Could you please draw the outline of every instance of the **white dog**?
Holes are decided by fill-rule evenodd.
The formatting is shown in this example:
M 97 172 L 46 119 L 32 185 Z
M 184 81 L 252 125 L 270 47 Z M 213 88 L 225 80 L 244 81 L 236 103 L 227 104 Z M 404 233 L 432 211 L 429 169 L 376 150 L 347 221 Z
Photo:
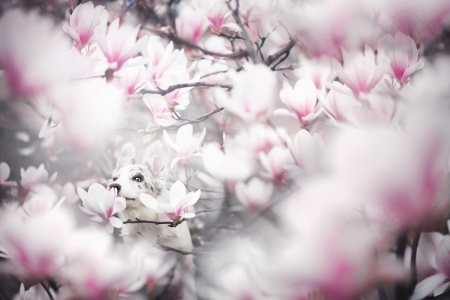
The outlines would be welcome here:
M 139 198 L 140 194 L 145 193 L 151 195 L 159 201 L 169 203 L 168 192 L 166 187 L 167 163 L 161 142 L 154 142 L 147 150 L 140 164 L 135 164 L 136 151 L 134 145 L 130 143 L 125 144 L 118 159 L 109 188 L 115 188 L 118 192 L 118 196 L 126 198 L 126 209 L 120 214 L 121 220 L 140 220 L 160 222 L 165 222 L 170 221 L 170 219 L 149 209 L 143 205 Z M 136 224 L 125 224 L 122 229 L 122 233 L 125 243 L 130 244 L 143 239 L 154 244 L 159 243 L 169 247 L 184 251 L 191 251 L 193 247 L 190 233 L 186 221 L 175 227 L 170 227 L 166 225 L 146 224 L 142 223 Z

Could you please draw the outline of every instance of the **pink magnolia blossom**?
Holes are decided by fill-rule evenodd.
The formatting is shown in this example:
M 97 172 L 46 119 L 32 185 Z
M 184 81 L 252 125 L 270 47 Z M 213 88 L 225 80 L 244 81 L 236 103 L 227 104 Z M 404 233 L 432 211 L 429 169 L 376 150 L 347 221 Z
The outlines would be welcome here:
M 168 88 L 173 85 L 189 83 L 198 81 L 198 78 L 194 78 L 190 79 L 189 73 L 185 67 L 181 65 L 178 65 L 173 67 L 165 73 L 163 78 L 159 82 L 159 88 L 164 90 Z M 187 87 L 183 88 L 180 88 L 173 91 L 164 95 L 164 98 L 168 105 L 172 109 L 183 110 L 190 104 L 189 97 L 189 91 L 194 87 Z
M 149 83 L 146 72 L 145 67 L 142 65 L 138 66 L 123 68 L 114 73 L 114 78 L 112 82 L 118 89 L 123 89 L 126 95 L 129 96 L 134 94 L 141 90 Z M 130 59 L 130 62 L 134 60 Z
M 170 42 L 165 48 L 159 38 L 153 36 L 150 37 L 146 46 L 143 52 L 144 57 L 149 58 L 149 63 L 147 69 L 148 76 L 150 80 L 158 84 L 160 79 L 164 76 L 165 72 L 175 66 L 179 65 L 186 68 L 187 64 L 187 58 L 183 50 L 174 49 L 173 42 Z
M 326 98 L 321 98 L 321 105 L 326 114 L 336 123 L 339 124 L 344 123 L 351 112 L 352 108 L 361 106 L 360 105 L 355 98 L 347 93 L 342 93 L 332 90 L 330 90 Z M 340 89 L 346 90 L 347 88 L 341 84 L 337 82 L 333 82 L 333 86 L 340 86 Z
M 193 127 L 190 123 L 179 128 L 177 132 L 176 139 L 176 143 L 173 143 L 166 130 L 164 130 L 164 138 L 169 145 L 177 152 L 178 156 L 173 160 L 171 164 L 171 169 L 175 166 L 178 161 L 181 161 L 184 165 L 190 157 L 195 156 L 201 156 L 201 144 L 205 136 L 206 132 L 206 127 L 202 132 L 198 138 L 193 138 Z
M 69 74 L 66 70 L 70 69 L 69 60 L 66 54 L 70 48 L 69 40 L 65 34 L 56 27 L 50 18 L 45 18 L 41 16 L 35 11 L 27 13 L 17 9 L 6 10 L 0 20 L 0 62 L 6 83 L 8 93 L 18 97 L 23 97 L 28 98 L 40 95 L 51 88 L 69 80 Z
M 186 189 L 184 185 L 181 181 L 176 181 L 172 186 L 170 190 L 169 197 L 169 203 L 160 202 L 150 195 L 146 194 L 141 194 L 139 197 L 140 201 L 148 208 L 153 210 L 160 214 L 166 215 L 169 218 L 175 222 L 183 218 L 191 218 L 195 217 L 195 213 L 189 213 L 185 212 L 186 208 L 193 205 L 197 202 L 200 197 L 201 193 L 200 189 L 195 192 L 191 192 L 186 195 Z
M 172 119 L 173 114 L 163 96 L 150 94 L 146 94 L 142 97 L 145 104 L 150 110 L 152 112 L 155 123 L 160 126 L 164 127 L 169 126 L 175 123 L 176 121 L 173 117 Z
M 245 121 L 250 122 L 260 120 L 266 118 L 272 106 L 273 98 L 277 84 L 275 75 L 269 68 L 264 65 L 257 65 L 245 64 L 243 71 L 232 75 L 233 86 L 234 86 L 231 92 L 231 96 L 229 96 L 221 89 L 216 91 L 217 98 L 217 102 L 224 106 L 229 111 L 237 115 Z
M 296 164 L 301 168 L 306 171 L 313 171 L 319 169 L 320 159 L 320 154 L 322 141 L 320 135 L 316 133 L 312 135 L 309 131 L 302 129 L 295 136 L 293 142 L 288 135 L 287 140 L 289 151 Z
M 379 57 L 387 56 L 390 60 L 390 64 L 387 73 L 391 76 L 402 86 L 408 83 L 412 74 L 420 69 L 424 66 L 424 62 L 418 59 L 418 51 L 415 43 L 411 37 L 397 31 L 394 38 L 390 35 L 385 35 L 378 41 L 378 52 Z
M 94 4 L 90 1 L 80 5 L 78 5 L 75 9 L 71 15 L 69 25 L 65 24 L 62 29 L 73 38 L 75 47 L 79 50 L 83 48 L 87 45 L 95 41 L 94 30 L 98 26 L 102 27 L 106 27 L 108 20 L 108 13 L 103 6 L 99 5 L 94 8 Z
M 267 183 L 262 181 L 258 178 L 254 177 L 246 184 L 241 181 L 237 183 L 235 188 L 236 196 L 241 203 L 249 210 L 257 209 L 267 204 L 271 198 L 273 191 L 273 185 L 271 182 Z
M 113 291 L 119 294 L 126 292 L 131 292 L 141 288 L 145 281 L 142 270 L 142 265 L 128 258 L 129 254 L 114 247 L 113 237 L 105 232 L 96 227 L 90 228 L 89 227 L 77 231 L 71 238 L 68 253 L 68 261 L 65 274 L 70 281 L 71 287 L 75 293 L 84 299 L 102 300 L 107 298 L 108 291 Z
M 57 196 L 54 190 L 47 185 L 43 184 L 37 184 L 32 187 L 32 189 L 27 196 L 23 205 L 23 209 L 29 217 L 35 217 L 41 215 L 47 214 L 53 209 L 58 207 L 66 198 L 62 198 L 60 202 L 56 205 Z
M 3 213 L 1 220 L 0 233 L 0 243 L 6 248 L 11 263 L 17 267 L 15 272 L 24 273 L 29 276 L 44 277 L 56 275 L 60 270 L 63 265 L 66 248 L 72 236 L 75 223 L 74 217 L 62 209 L 58 209 L 44 215 L 39 215 L 26 220 L 16 211 L 10 211 Z
M 281 143 L 280 138 L 275 130 L 268 126 L 260 123 L 257 123 L 249 127 L 248 136 L 249 142 L 252 148 L 255 153 L 266 152 L 276 145 L 280 145 Z
M 112 233 L 114 229 L 113 227 L 120 228 L 123 226 L 123 222 L 118 218 L 113 215 L 124 210 L 126 206 L 126 202 L 124 198 L 115 196 L 117 195 L 116 189 L 112 189 L 108 190 L 100 184 L 94 183 L 89 187 L 88 192 L 79 187 L 77 189 L 78 193 L 84 205 L 79 207 L 83 212 L 91 216 L 91 221 L 97 222 L 101 222 L 108 219 L 107 230 Z
M 280 92 L 280 97 L 283 103 L 295 113 L 292 113 L 285 109 L 278 109 L 274 111 L 274 115 L 285 116 L 296 118 L 302 125 L 304 127 L 308 126 L 321 112 L 321 108 L 318 102 L 318 92 L 313 81 L 308 75 L 298 80 L 293 90 L 289 84 L 285 83 L 284 87 Z
M 317 59 L 311 60 L 307 60 L 305 57 L 305 61 L 301 60 L 302 64 L 300 68 L 295 71 L 296 75 L 301 78 L 307 76 L 311 78 L 315 86 L 318 91 L 325 91 L 325 82 L 331 81 L 333 75 L 333 71 L 331 67 L 330 59 L 328 58 Z
M 232 12 L 225 3 L 219 0 L 198 0 L 194 1 L 194 5 L 197 11 L 201 12 L 206 18 L 210 25 L 211 32 L 214 34 L 219 34 L 222 32 L 222 28 L 227 28 L 231 30 L 236 32 L 241 30 L 237 24 L 232 22 L 226 22 Z
M 31 190 L 34 185 L 38 184 L 42 184 L 53 183 L 56 178 L 57 174 L 56 172 L 49 178 L 48 173 L 43 164 L 42 164 L 37 168 L 36 168 L 32 166 L 28 167 L 25 171 L 22 167 L 21 172 L 21 183 L 22 187 L 28 190 Z
M 265 171 L 264 175 L 276 181 L 285 181 L 285 176 L 287 172 L 285 166 L 292 164 L 293 160 L 290 153 L 288 149 L 283 148 L 279 146 L 275 146 L 270 150 L 268 154 L 260 153 L 259 159 L 260 157 L 261 164 Z
M 4 162 L 1 162 L 0 165 L 0 187 L 6 187 L 17 186 L 17 183 L 12 181 L 7 181 L 10 175 L 10 168 L 8 164 Z
M 76 202 L 79 198 L 78 194 L 77 193 L 73 184 L 69 182 L 67 182 L 62 186 L 58 184 L 54 184 L 52 187 L 58 196 L 60 198 L 64 197 L 68 203 L 72 203 Z
M 390 124 L 393 118 L 395 111 L 395 104 L 393 99 L 389 95 L 378 93 L 371 93 L 368 98 L 367 103 L 353 107 L 347 111 L 348 120 L 357 125 L 361 127 L 368 126 L 372 126 L 376 124 Z
M 389 66 L 389 58 L 381 56 L 376 64 L 374 51 L 370 47 L 366 45 L 364 54 L 358 51 L 352 51 L 348 52 L 344 49 L 342 49 L 343 61 L 343 65 L 333 58 L 332 63 L 333 68 L 339 78 L 344 84 L 350 88 L 356 98 L 359 99 L 360 94 L 369 94 L 375 86 L 382 78 L 386 72 Z
M 202 36 L 206 29 L 208 24 L 204 19 L 201 13 L 195 10 L 189 6 L 184 6 L 180 11 L 178 16 L 175 21 L 177 30 L 177 33 L 179 37 L 192 43 L 197 43 Z
M 127 60 L 135 56 L 140 52 L 147 41 L 147 37 L 145 36 L 137 40 L 140 27 L 139 25 L 133 28 L 129 25 L 123 25 L 119 28 L 119 19 L 115 19 L 109 26 L 107 34 L 104 33 L 104 28 L 98 27 L 94 29 L 96 39 L 101 50 L 106 57 L 109 64 L 109 68 L 113 70 L 119 70 Z

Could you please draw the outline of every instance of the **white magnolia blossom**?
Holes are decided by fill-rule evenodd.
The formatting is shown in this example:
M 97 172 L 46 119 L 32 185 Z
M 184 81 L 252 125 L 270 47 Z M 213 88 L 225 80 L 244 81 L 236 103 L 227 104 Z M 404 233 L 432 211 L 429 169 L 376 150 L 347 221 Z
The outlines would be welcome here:
M 249 210 L 256 209 L 267 204 L 272 197 L 273 189 L 273 184 L 270 182 L 267 183 L 263 181 L 256 177 L 252 177 L 247 184 L 240 182 L 237 183 L 235 188 L 236 196 L 241 203 Z
M 198 200 L 201 194 L 200 189 L 195 192 L 191 192 L 186 195 L 186 189 L 184 185 L 181 181 L 176 181 L 172 186 L 170 190 L 169 197 L 169 203 L 161 202 L 157 200 L 152 196 L 147 194 L 141 194 L 139 197 L 140 200 L 146 207 L 166 216 L 175 222 L 176 222 L 182 218 L 191 218 L 195 217 L 195 213 L 189 213 L 185 211 L 186 208 L 195 204 Z
M 90 220 L 96 222 L 101 222 L 106 219 L 108 222 L 107 227 L 108 231 L 112 233 L 114 229 L 113 227 L 120 228 L 123 226 L 123 222 L 118 218 L 113 215 L 124 210 L 126 206 L 125 198 L 115 196 L 117 193 L 116 189 L 110 189 L 108 190 L 100 184 L 94 183 L 89 187 L 88 192 L 79 187 L 77 189 L 78 193 L 84 205 L 79 207 L 83 212 L 91 216 Z
M 179 128 L 177 132 L 175 144 L 168 135 L 166 130 L 164 130 L 164 138 L 167 143 L 177 152 L 178 156 L 173 160 L 171 164 L 172 169 L 180 160 L 184 165 L 190 157 L 195 156 L 201 156 L 201 151 L 202 147 L 201 144 L 206 134 L 206 128 L 204 128 L 199 137 L 194 139 L 193 134 L 193 127 L 190 123 Z
M 8 164 L 4 162 L 1 162 L 0 165 L 0 186 L 4 186 L 2 187 L 9 186 L 17 186 L 17 183 L 12 181 L 7 181 L 10 175 L 10 168 Z
M 57 175 L 56 171 L 49 179 L 48 172 L 42 163 L 38 168 L 36 168 L 32 166 L 28 167 L 25 171 L 22 167 L 21 172 L 21 186 L 27 190 L 31 190 L 34 185 L 38 184 L 42 184 L 53 183 L 55 180 Z

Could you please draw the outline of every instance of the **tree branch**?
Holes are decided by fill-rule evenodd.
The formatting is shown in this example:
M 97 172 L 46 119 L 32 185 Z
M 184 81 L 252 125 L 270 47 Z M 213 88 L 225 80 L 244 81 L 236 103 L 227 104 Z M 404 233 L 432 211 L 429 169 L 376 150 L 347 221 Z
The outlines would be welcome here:
M 183 218 L 176 222 L 172 221 L 161 222 L 144 220 L 140 220 L 136 218 L 136 220 L 134 220 L 128 219 L 128 220 L 123 222 L 123 224 L 143 224 L 141 223 L 148 224 L 163 225 L 167 225 L 170 227 L 175 227 L 188 220 L 184 218 Z
M 176 43 L 178 43 L 186 46 L 190 48 L 195 49 L 200 51 L 204 54 L 214 56 L 214 57 L 229 58 L 233 59 L 237 58 L 241 58 L 246 56 L 249 54 L 245 51 L 239 51 L 235 53 L 227 54 L 210 51 L 199 46 L 189 41 L 180 38 L 176 35 L 172 33 L 168 33 L 160 30 L 149 28 L 141 28 L 143 29 L 160 36 L 165 37 Z
M 270 66 L 271 65 L 277 60 L 284 55 L 287 56 L 281 61 L 284 61 L 287 57 L 289 54 L 291 50 L 295 45 L 296 44 L 294 40 L 290 39 L 289 43 L 287 44 L 282 48 L 273 54 L 268 56 L 267 60 L 265 62 L 267 66 Z
M 221 87 L 227 89 L 229 92 L 233 87 L 234 86 L 227 84 L 212 83 L 202 82 L 193 82 L 195 83 L 190 83 L 178 84 L 170 86 L 167 89 L 163 90 L 142 90 L 144 93 L 165 95 L 179 89 L 191 87 Z

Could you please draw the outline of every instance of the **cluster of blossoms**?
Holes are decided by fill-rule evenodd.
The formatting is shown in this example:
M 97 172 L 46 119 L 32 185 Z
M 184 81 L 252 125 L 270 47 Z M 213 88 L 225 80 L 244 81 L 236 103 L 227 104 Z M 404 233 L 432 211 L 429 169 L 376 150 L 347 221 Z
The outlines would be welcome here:
M 0 167 L 0 272 L 14 276 L 18 281 L 1 283 L 18 299 L 116 299 L 120 297 L 228 299 L 422 299 L 450 293 L 449 193 L 450 145 L 448 73 L 450 58 L 447 54 L 450 4 L 447 0 L 370 0 L 315 1 L 273 0 L 111 1 L 105 7 L 94 1 L 43 1 L 38 4 L 44 12 L 1 4 L 0 11 L 0 115 L 3 152 Z M 177 248 L 177 241 L 188 237 L 188 248 Z M 136 155 L 147 147 L 142 164 L 136 163 Z M 58 25 L 50 14 L 64 19 Z M 140 145 L 137 150 L 126 141 Z

